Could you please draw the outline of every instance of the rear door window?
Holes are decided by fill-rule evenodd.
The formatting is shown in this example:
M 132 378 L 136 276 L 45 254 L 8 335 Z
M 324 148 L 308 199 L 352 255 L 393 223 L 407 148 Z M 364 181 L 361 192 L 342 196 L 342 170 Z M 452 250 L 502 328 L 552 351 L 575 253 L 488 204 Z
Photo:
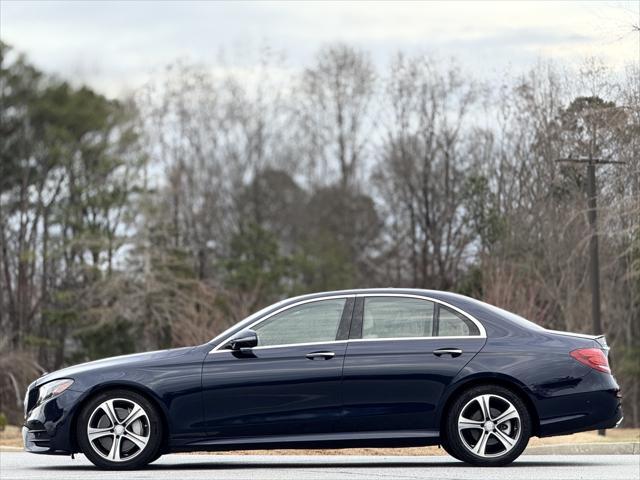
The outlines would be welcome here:
M 362 339 L 395 338 L 428 337 L 433 335 L 434 303 L 430 301 L 410 298 L 396 297 L 365 297 L 362 331 Z

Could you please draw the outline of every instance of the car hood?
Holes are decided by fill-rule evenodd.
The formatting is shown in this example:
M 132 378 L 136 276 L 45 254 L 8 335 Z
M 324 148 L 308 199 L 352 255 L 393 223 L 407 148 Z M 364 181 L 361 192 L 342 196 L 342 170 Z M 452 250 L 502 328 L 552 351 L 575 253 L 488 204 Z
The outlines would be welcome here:
M 116 367 L 122 365 L 143 364 L 149 362 L 156 362 L 165 359 L 169 360 L 187 354 L 198 347 L 183 347 L 172 349 L 162 350 L 140 353 L 112 357 L 88 362 L 64 368 L 50 373 L 46 373 L 31 384 L 29 388 L 60 378 L 73 378 L 78 375 L 104 368 Z

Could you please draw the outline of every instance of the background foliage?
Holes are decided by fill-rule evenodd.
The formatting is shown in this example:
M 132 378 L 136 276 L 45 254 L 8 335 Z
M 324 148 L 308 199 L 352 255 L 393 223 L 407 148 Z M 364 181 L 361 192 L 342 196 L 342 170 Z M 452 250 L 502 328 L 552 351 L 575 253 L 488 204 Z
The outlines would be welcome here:
M 91 89 L 45 75 L 5 44 L 0 45 L 0 331 L 1 411 L 18 424 L 23 390 L 38 374 L 72 363 L 136 351 L 202 343 L 256 309 L 288 295 L 331 289 L 385 286 L 445 289 L 464 293 L 518 313 L 548 328 L 591 333 L 584 168 L 556 162 L 566 156 L 596 156 L 626 163 L 598 169 L 598 188 L 603 318 L 614 370 L 623 388 L 627 425 L 640 425 L 640 289 L 640 79 L 637 66 L 622 74 L 609 72 L 595 61 L 587 61 L 578 71 L 543 62 L 527 73 L 505 76 L 500 83 L 482 83 L 456 65 L 425 56 L 397 55 L 383 72 L 372 64 L 367 53 L 345 45 L 328 45 L 305 70 L 276 76 L 278 60 L 266 54 L 253 78 L 177 62 L 129 99 L 108 99 Z

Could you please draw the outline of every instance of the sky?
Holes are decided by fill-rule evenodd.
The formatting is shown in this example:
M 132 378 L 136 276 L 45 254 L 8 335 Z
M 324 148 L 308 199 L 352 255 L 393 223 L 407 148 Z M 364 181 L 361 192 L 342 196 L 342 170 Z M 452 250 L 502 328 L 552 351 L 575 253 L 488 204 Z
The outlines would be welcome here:
M 395 52 L 424 53 L 444 58 L 453 58 L 476 75 L 488 77 L 526 69 L 542 58 L 577 65 L 587 57 L 596 57 L 615 70 L 640 62 L 640 38 L 632 26 L 640 24 L 640 1 L 508 2 L 318 2 L 108 1 L 30 1 L 0 0 L 0 38 L 25 54 L 39 68 L 78 83 L 86 83 L 110 96 L 123 95 L 138 88 L 169 64 L 179 59 L 210 65 L 214 68 L 252 69 L 258 65 L 260 51 L 267 48 L 284 54 L 283 68 L 299 69 L 311 63 L 318 49 L 328 43 L 345 42 L 368 51 L 376 64 L 383 67 Z

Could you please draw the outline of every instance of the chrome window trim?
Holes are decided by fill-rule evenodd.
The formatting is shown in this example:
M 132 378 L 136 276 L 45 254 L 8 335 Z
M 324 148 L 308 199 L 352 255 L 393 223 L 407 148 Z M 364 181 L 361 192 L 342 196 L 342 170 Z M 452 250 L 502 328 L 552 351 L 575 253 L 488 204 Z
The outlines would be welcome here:
M 325 345 L 329 345 L 340 344 L 349 342 L 349 340 L 333 340 L 335 341 L 319 342 L 311 342 L 288 344 L 273 345 L 263 346 L 257 346 L 252 348 L 252 350 L 258 350 L 273 349 L 291 347 L 302 346 Z M 209 354 L 218 353 L 228 353 L 233 352 L 233 350 L 225 349 L 217 349 L 217 348 L 210 351 Z
M 482 339 L 487 338 L 480 335 L 469 335 L 467 336 L 431 336 L 409 337 L 397 337 L 379 338 L 357 339 L 352 339 L 348 342 L 368 342 L 391 341 L 402 341 L 419 340 L 452 339 Z
M 479 331 L 479 335 L 457 336 L 433 336 L 411 337 L 395 337 L 383 338 L 338 340 L 323 342 L 310 342 L 252 347 L 254 349 L 282 348 L 286 347 L 310 345 L 320 345 L 337 344 L 351 342 L 401 341 L 433 339 L 479 339 L 486 338 L 486 331 L 481 322 L 471 315 L 459 308 L 444 301 L 429 296 L 397 293 L 363 293 L 359 294 L 333 295 L 302 300 L 280 308 L 272 312 L 241 329 L 240 331 L 251 328 L 279 313 L 303 304 L 321 301 L 323 300 L 375 297 L 399 297 L 430 301 L 444 306 L 453 310 L 462 315 L 476 325 Z M 229 350 L 221 348 L 232 334 L 222 339 L 218 345 L 208 352 L 210 354 L 220 352 L 229 352 Z
M 375 339 L 354 339 L 349 341 L 376 341 L 385 340 L 389 341 L 398 340 L 423 339 L 449 339 L 472 338 L 486 338 L 486 331 L 481 322 L 471 315 L 461 309 L 442 300 L 437 299 L 428 296 L 398 293 L 364 293 L 355 295 L 357 298 L 364 297 L 400 297 L 417 299 L 430 301 L 446 307 L 462 315 L 476 325 L 479 331 L 479 335 L 457 336 L 435 336 L 413 337 L 402 337 L 394 338 L 394 337 Z
M 356 298 L 356 294 L 346 294 L 342 295 L 333 295 L 325 297 L 321 297 L 301 300 L 290 305 L 284 306 L 258 319 L 254 322 L 248 325 L 239 331 L 249 329 L 270 318 L 282 312 L 304 304 L 327 300 Z M 346 340 L 332 340 L 334 341 L 320 342 L 306 342 L 290 344 L 285 344 L 269 346 L 262 346 L 253 347 L 253 349 L 278 348 L 303 345 L 315 345 L 322 344 L 343 343 L 348 341 Z M 232 334 L 230 335 L 222 339 L 218 345 L 208 352 L 209 354 L 221 351 L 230 351 L 220 349 L 230 337 Z

